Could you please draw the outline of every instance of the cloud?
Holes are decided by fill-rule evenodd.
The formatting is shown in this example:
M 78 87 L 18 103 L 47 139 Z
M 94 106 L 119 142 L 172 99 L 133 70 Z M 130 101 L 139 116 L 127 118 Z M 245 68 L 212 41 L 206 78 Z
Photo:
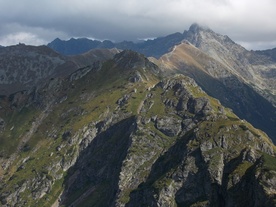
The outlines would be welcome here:
M 45 44 L 57 37 L 64 39 L 72 37 L 89 37 L 99 39 L 110 39 L 116 41 L 141 39 L 151 37 L 162 36 L 177 32 L 182 32 L 195 22 L 209 27 L 219 33 L 226 34 L 235 41 L 244 42 L 254 49 L 254 44 L 258 47 L 262 47 L 262 42 L 276 42 L 276 25 L 274 21 L 276 18 L 276 0 L 270 0 L 189 0 L 112 0 L 42 0 L 38 1 L 28 0 L 0 0 L 0 45 L 15 44 L 21 38 L 25 39 L 34 44 Z
M 2 40 L 6 45 L 14 44 L 14 42 L 20 43 L 22 42 L 26 44 L 29 44 L 40 45 L 44 43 L 44 41 L 42 40 L 34 34 L 22 32 L 17 32 L 19 33 L 11 34 L 10 34 L 4 37 Z

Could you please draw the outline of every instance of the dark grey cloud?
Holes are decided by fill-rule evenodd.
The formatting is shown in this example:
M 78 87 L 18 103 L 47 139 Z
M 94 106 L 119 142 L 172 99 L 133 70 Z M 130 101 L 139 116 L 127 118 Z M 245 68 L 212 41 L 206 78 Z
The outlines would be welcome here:
M 268 47 L 276 47 L 276 25 L 274 21 L 276 18 L 276 0 L 270 0 L 172 0 L 74 0 L 42 0 L 38 1 L 30 0 L 0 0 L 0 45 L 5 45 L 16 44 L 19 42 L 36 45 L 48 43 L 58 36 L 62 39 L 67 39 L 71 37 L 86 37 L 98 39 L 110 39 L 115 41 L 130 40 L 134 40 L 152 37 L 163 36 L 175 32 L 182 32 L 195 22 L 209 27 L 215 31 L 222 34 L 226 34 L 235 41 L 240 43 L 250 49 L 256 49 Z

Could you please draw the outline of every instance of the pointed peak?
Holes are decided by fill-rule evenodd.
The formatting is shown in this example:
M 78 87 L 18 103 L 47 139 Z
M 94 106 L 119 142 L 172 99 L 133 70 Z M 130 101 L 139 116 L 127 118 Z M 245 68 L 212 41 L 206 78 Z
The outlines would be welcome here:
M 52 41 L 53 42 L 59 42 L 63 41 L 59 38 L 57 38 Z

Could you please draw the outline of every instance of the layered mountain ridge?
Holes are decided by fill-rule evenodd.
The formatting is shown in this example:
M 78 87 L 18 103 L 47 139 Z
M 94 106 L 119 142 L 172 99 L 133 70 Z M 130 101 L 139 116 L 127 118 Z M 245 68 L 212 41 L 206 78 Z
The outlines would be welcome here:
M 138 52 L 143 54 L 147 56 L 152 56 L 157 58 L 164 54 L 168 52 L 170 48 L 179 43 L 183 40 L 183 34 L 179 33 L 175 33 L 164 37 L 160 37 L 152 40 L 148 40 L 136 43 L 129 41 L 125 41 L 117 43 L 114 43 L 108 40 L 103 41 L 93 40 L 88 39 L 84 38 L 76 39 L 72 38 L 66 41 L 58 38 L 46 45 L 49 47 L 62 54 L 67 55 L 74 55 L 83 53 L 88 51 L 92 49 L 101 48 L 109 48 L 107 49 L 115 48 L 122 49 L 122 50 L 126 49 L 130 49 Z
M 266 133 L 253 127 L 249 122 L 250 117 L 265 123 L 267 131 L 273 135 L 273 121 L 274 105 L 268 100 L 254 87 L 250 85 L 251 77 L 240 72 L 238 67 L 232 67 L 232 60 L 239 51 L 245 52 L 224 36 L 219 36 L 210 30 L 193 25 L 185 34 L 188 38 L 176 44 L 170 52 L 157 59 L 147 57 L 131 50 L 107 49 L 99 49 L 75 56 L 63 56 L 43 47 L 31 47 L 23 45 L 5 49 L 14 51 L 9 53 L 13 61 L 11 65 L 23 65 L 18 68 L 19 72 L 43 68 L 46 75 L 37 81 L 22 82 L 24 89 L 14 92 L 2 93 L 0 97 L 0 180 L 0 201 L 2 206 L 121 206 L 188 206 L 193 207 L 212 206 L 276 206 L 276 148 Z M 9 64 L 5 62 L 1 68 L 4 74 L 9 72 Z M 49 67 L 44 67 L 38 59 L 47 59 Z M 218 41 L 224 48 L 224 54 L 220 55 Z M 10 83 L 2 82 L 3 85 L 16 83 L 17 80 L 9 79 Z M 259 71 L 268 71 L 266 64 Z M 233 110 L 224 106 L 227 102 Z M 230 46 L 237 50 L 231 53 Z M 247 115 L 246 120 L 238 118 Z M 225 41 L 229 43 L 228 47 L 224 46 Z M 262 58 L 268 56 L 261 55 L 258 64 Z M 28 63 L 34 61 L 37 65 Z M 233 111 L 239 111 L 238 116 Z M 7 62 L 7 58 L 0 59 Z

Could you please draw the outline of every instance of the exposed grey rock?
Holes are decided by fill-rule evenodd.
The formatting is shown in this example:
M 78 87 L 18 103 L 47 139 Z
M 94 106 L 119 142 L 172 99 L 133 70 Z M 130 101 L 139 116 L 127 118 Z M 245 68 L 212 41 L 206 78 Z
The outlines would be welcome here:
M 161 118 L 157 118 L 156 123 L 156 128 L 166 135 L 171 137 L 175 136 L 179 134 L 181 130 L 181 121 L 172 117 L 163 117 Z
M 131 77 L 130 77 L 129 81 L 133 82 L 134 83 L 143 81 L 143 79 L 141 75 L 138 71 L 135 71 L 135 74 Z
M 200 114 L 202 113 L 207 115 L 207 113 L 211 110 L 212 110 L 209 102 L 208 99 L 204 98 L 195 98 L 197 99 L 190 98 L 187 104 L 187 109 L 192 113 L 196 114 Z
M 131 95 L 127 94 L 122 97 L 123 98 L 118 99 L 116 103 L 121 107 L 126 104 L 128 100 L 130 97 L 130 96 Z

